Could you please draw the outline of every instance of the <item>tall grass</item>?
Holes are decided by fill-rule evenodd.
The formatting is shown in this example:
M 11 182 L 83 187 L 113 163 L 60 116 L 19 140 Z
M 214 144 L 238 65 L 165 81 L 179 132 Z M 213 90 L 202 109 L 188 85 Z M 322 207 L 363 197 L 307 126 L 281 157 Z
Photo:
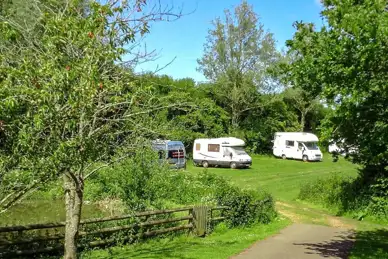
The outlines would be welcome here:
M 380 222 L 388 222 L 388 178 L 380 175 L 376 175 L 372 177 L 366 177 L 366 172 L 360 172 L 359 177 L 349 177 L 337 172 L 332 174 L 328 177 L 318 179 L 314 181 L 303 184 L 300 191 L 298 198 L 313 203 L 318 204 L 332 211 L 337 215 L 350 215 L 359 220 L 366 218 Z

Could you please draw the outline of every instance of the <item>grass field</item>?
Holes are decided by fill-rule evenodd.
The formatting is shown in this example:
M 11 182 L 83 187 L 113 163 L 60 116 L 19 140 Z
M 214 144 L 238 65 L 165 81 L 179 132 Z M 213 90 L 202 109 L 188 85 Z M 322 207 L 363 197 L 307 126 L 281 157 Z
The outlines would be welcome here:
M 209 171 L 224 177 L 243 188 L 261 188 L 269 192 L 278 200 L 290 201 L 296 199 L 300 189 L 300 185 L 313 180 L 319 177 L 323 177 L 328 175 L 332 172 L 340 172 L 345 175 L 354 176 L 357 174 L 357 167 L 342 158 L 337 162 L 333 162 L 329 154 L 324 154 L 324 160 L 321 162 L 305 162 L 294 160 L 284 160 L 275 158 L 271 156 L 260 156 L 256 155 L 252 157 L 253 161 L 251 168 L 245 169 L 233 170 L 229 168 L 208 168 Z M 189 162 L 187 170 L 193 173 L 205 170 L 201 167 L 195 167 Z

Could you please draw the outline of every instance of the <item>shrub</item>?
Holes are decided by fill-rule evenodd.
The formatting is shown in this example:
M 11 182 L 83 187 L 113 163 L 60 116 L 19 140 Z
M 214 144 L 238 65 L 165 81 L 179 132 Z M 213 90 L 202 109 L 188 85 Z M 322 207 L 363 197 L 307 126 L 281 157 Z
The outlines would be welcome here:
M 224 211 L 223 216 L 227 216 L 227 223 L 229 227 L 242 226 L 246 226 L 255 223 L 269 223 L 276 215 L 273 198 L 268 193 L 251 190 L 242 190 L 234 186 L 226 184 L 218 187 L 215 197 L 218 205 L 227 206 L 230 208 Z
M 333 211 L 338 215 L 349 214 L 359 219 L 360 220 L 367 216 L 368 217 L 380 220 L 388 220 L 388 178 L 384 176 L 365 177 L 370 174 L 368 174 L 363 171 L 357 178 L 344 177 L 339 173 L 334 173 L 327 178 L 321 178 L 302 186 L 298 198 L 300 199 L 319 204 Z
M 307 183 L 301 186 L 300 192 L 298 197 L 299 199 L 321 204 L 328 208 L 338 211 L 343 210 L 342 206 L 342 202 L 344 194 L 343 189 L 344 191 L 345 187 L 351 183 L 352 179 L 343 177 L 338 173 L 333 173 L 327 178 L 319 178 L 312 182 Z

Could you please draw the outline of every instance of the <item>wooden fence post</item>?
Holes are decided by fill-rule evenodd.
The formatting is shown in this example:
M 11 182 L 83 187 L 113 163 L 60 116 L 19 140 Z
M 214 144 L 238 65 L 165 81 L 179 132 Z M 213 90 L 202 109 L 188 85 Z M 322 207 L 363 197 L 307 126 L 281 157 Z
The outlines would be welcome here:
M 208 215 L 208 207 L 203 205 L 199 205 L 201 206 L 195 206 L 193 209 L 193 216 L 194 230 L 197 236 L 205 236 L 207 231 Z

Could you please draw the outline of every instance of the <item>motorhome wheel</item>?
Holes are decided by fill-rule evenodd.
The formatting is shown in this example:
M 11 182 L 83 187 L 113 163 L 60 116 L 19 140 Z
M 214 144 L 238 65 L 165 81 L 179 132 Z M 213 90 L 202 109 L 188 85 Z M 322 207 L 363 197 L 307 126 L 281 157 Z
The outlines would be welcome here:
M 204 168 L 208 168 L 209 167 L 209 163 L 207 161 L 203 161 L 202 164 L 202 165 Z
M 285 154 L 283 154 L 282 157 L 282 159 L 286 159 L 287 158 Z
M 236 169 L 237 168 L 237 164 L 234 162 L 233 161 L 230 165 L 230 166 L 232 169 Z
M 303 155 L 303 157 L 302 158 L 304 162 L 307 162 L 308 160 L 308 156 L 307 155 Z

